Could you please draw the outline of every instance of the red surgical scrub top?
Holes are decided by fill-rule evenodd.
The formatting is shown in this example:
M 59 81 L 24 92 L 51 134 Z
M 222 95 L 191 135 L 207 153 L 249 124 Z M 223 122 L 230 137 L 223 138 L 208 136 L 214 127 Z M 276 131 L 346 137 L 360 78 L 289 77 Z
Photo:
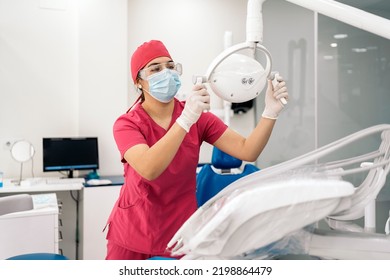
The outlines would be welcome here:
M 154 122 L 144 110 L 139 102 L 133 109 L 118 118 L 114 125 L 113 132 L 124 166 L 124 172 L 125 182 L 121 189 L 119 197 L 113 209 L 109 219 L 109 230 L 106 238 L 129 250 L 149 254 L 160 254 L 164 253 L 168 242 L 182 225 L 197 209 L 196 194 L 196 170 L 199 158 L 200 147 L 203 141 L 213 144 L 228 128 L 218 117 L 208 112 L 203 114 L 186 135 L 177 153 L 168 167 L 159 177 L 151 181 L 147 180 L 139 175 L 124 159 L 124 153 L 134 145 L 144 143 L 151 147 L 168 132 Z M 183 110 L 185 103 L 175 99 L 174 110 L 170 126 L 172 126 Z

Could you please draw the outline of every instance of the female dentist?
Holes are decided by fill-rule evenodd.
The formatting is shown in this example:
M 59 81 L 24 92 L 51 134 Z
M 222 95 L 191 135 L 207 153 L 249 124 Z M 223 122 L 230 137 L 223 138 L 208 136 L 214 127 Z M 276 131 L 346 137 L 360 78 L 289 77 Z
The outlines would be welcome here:
M 162 42 L 157 40 L 151 40 L 138 47 L 131 58 L 131 66 L 132 78 L 140 96 L 135 104 L 124 114 L 117 119 L 113 127 L 113 134 L 120 153 L 124 169 L 124 184 L 121 189 L 119 197 L 108 220 L 107 247 L 106 259 L 134 260 L 147 259 L 154 256 L 171 256 L 166 250 L 167 244 L 179 228 L 197 210 L 196 193 L 196 172 L 201 144 L 204 140 L 225 152 L 244 161 L 254 162 L 268 142 L 276 120 L 283 107 L 279 98 L 289 98 L 285 82 L 281 81 L 273 88 L 271 81 L 268 81 L 265 109 L 256 127 L 247 138 L 242 136 L 226 126 L 221 120 L 210 112 L 204 112 L 210 109 L 210 97 L 205 85 L 195 85 L 185 103 L 174 98 L 181 85 L 180 76 L 182 69 L 181 65 L 175 62 Z

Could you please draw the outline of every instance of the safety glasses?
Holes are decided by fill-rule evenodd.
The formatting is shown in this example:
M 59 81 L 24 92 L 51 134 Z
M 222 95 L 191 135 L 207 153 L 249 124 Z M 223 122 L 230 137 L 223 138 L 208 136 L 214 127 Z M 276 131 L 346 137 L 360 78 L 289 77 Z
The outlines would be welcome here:
M 168 69 L 176 71 L 180 76 L 182 73 L 182 66 L 180 63 L 176 63 L 171 61 L 170 62 L 155 64 L 152 65 L 142 69 L 143 70 L 140 70 L 138 75 L 140 78 L 145 80 L 147 77 L 156 73 L 160 72 L 165 69 Z

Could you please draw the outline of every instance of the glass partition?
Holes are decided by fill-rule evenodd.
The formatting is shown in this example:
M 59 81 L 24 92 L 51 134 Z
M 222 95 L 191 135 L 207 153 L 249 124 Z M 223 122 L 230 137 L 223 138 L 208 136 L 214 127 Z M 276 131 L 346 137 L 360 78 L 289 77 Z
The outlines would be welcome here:
M 390 123 L 390 40 L 380 37 L 325 16 L 318 15 L 318 87 L 318 145 L 321 146 L 359 130 L 375 125 L 385 123 Z M 390 201 L 390 176 L 388 176 L 386 183 L 377 197 L 377 232 L 384 232 L 384 223 L 389 215 Z M 378 144 L 373 141 L 379 141 L 374 139 L 369 143 L 365 142 L 358 145 L 351 146 L 344 153 L 352 153 L 355 149 L 363 152 Z M 366 10 L 388 18 L 390 11 L 390 4 L 387 10 Z M 386 4 L 382 0 L 384 9 Z M 354 180 L 359 181 L 359 177 Z M 356 7 L 363 9 L 365 7 Z
M 289 89 L 290 101 L 286 109 L 279 118 L 269 143 L 256 163 L 261 169 L 290 159 L 332 142 L 350 134 L 371 126 L 384 123 L 390 123 L 390 40 L 378 36 L 325 16 L 282 0 L 265 1 L 263 8 L 264 28 L 264 44 L 273 57 L 273 70 L 278 70 L 285 79 Z M 390 0 L 367 1 L 344 0 L 341 2 L 374 14 L 390 19 Z M 384 207 L 378 211 L 380 223 L 389 216 L 390 192 L 390 176 L 377 199 L 377 207 Z M 345 149 L 345 154 L 358 150 L 363 153 L 379 143 L 373 138 L 372 142 L 358 144 Z M 263 95 L 256 100 L 256 124 L 264 107 Z M 383 232 L 382 227 L 378 231 Z

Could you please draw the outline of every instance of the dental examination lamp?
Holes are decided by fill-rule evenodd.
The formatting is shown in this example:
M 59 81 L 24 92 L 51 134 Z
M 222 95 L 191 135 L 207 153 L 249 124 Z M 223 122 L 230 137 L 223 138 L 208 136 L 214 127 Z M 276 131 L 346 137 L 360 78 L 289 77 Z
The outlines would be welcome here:
M 216 95 L 222 99 L 234 103 L 242 103 L 256 98 L 261 92 L 267 84 L 267 78 L 272 80 L 275 87 L 278 77 L 278 72 L 271 72 L 272 66 L 272 58 L 270 52 L 262 45 L 263 33 L 262 4 L 267 0 L 255 1 L 249 1 L 247 8 L 246 37 L 246 42 L 234 45 L 226 49 L 215 58 L 209 66 L 205 76 L 194 76 L 193 79 L 194 84 L 199 83 L 209 83 L 211 88 Z M 266 64 L 265 69 L 255 58 L 257 53 L 262 52 L 266 58 Z M 249 50 L 253 57 L 237 53 L 244 50 Z M 282 98 L 281 101 L 284 105 L 288 103 L 285 98 Z

